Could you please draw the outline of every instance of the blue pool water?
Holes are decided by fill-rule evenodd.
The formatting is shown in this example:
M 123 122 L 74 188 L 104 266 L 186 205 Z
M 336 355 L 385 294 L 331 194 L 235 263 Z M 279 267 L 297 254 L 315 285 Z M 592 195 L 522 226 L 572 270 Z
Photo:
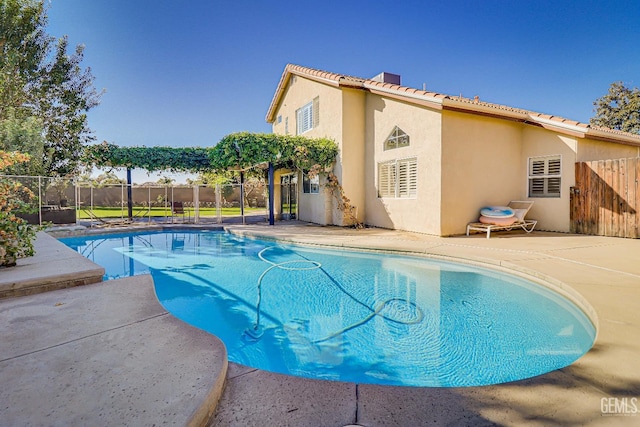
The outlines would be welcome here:
M 152 273 L 160 303 L 176 317 L 216 335 L 226 344 L 230 361 L 265 370 L 306 377 L 362 383 L 440 387 L 487 385 L 527 378 L 567 366 L 584 354 L 594 343 L 595 329 L 585 314 L 570 302 L 546 288 L 522 279 L 475 267 L 414 257 L 310 248 L 242 238 L 216 231 L 173 231 L 70 238 L 60 239 L 67 245 L 104 267 L 107 279 L 146 273 Z

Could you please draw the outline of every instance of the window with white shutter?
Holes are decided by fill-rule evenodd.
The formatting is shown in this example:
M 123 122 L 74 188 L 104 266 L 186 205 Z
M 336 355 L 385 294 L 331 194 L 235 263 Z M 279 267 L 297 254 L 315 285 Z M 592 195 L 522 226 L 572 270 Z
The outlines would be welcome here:
M 316 97 L 310 102 L 305 105 L 296 111 L 297 134 L 299 135 L 304 133 L 313 128 L 317 127 L 319 124 L 319 97 Z
M 390 198 L 414 198 L 417 194 L 417 158 L 404 159 L 381 163 L 378 164 L 378 196 L 381 198 L 385 197 Z
M 396 173 L 396 167 L 395 162 L 388 162 L 384 163 L 379 163 L 378 186 L 378 196 L 382 198 L 383 197 L 395 197 Z
M 529 182 L 529 197 L 535 197 L 556 198 L 561 196 L 561 155 L 553 155 L 555 156 L 537 157 L 529 158 L 528 178 Z

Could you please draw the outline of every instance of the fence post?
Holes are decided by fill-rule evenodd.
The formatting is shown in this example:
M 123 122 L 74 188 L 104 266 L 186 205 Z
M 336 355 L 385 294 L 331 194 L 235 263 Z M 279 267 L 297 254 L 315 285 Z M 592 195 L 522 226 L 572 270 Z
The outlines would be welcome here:
M 217 222 L 218 224 L 222 223 L 221 206 L 220 207 L 221 201 L 221 185 L 216 183 L 215 187 L 215 191 L 216 209 Z
M 38 190 L 39 216 L 39 225 L 42 225 L 42 191 L 41 176 L 38 176 Z
M 165 185 L 164 190 L 164 221 L 165 223 L 168 222 L 167 212 L 167 203 L 168 193 L 167 191 L 168 187 L 169 186 Z
M 80 190 L 79 185 L 78 178 L 74 178 L 74 184 L 75 204 L 75 220 L 76 226 L 79 222 L 79 216 L 80 212 L 79 208 L 80 204 L 79 197 L 80 199 Z
M 193 187 L 194 207 L 194 222 L 195 224 L 199 223 L 199 186 L 195 183 Z
M 90 227 L 93 227 L 93 219 L 95 219 L 91 216 L 93 216 L 93 184 L 91 184 L 90 191 L 90 213 L 91 211 L 90 220 Z
M 124 222 L 124 185 L 125 184 L 121 183 L 121 203 L 120 201 L 121 207 L 121 221 Z

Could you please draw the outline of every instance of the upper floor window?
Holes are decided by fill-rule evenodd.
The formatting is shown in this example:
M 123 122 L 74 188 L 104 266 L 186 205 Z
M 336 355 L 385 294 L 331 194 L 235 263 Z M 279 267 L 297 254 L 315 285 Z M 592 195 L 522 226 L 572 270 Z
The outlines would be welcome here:
M 396 148 L 408 146 L 410 145 L 409 136 L 397 126 L 393 130 L 389 136 L 385 141 L 384 146 L 384 150 L 394 149 Z
M 410 158 L 380 163 L 378 165 L 378 197 L 403 198 L 412 198 L 417 196 L 417 158 Z
M 305 105 L 296 111 L 297 131 L 298 135 L 306 132 L 318 126 L 319 124 L 319 97 L 316 97 L 310 102 Z
M 552 155 L 554 156 L 536 157 L 529 158 L 528 174 L 529 188 L 529 197 L 541 197 L 556 198 L 561 196 L 561 155 Z

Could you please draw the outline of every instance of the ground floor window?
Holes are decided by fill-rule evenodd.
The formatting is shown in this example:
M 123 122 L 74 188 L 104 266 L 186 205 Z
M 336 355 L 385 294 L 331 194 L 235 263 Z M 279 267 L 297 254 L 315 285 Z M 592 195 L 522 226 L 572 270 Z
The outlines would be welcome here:
M 552 155 L 554 156 L 534 157 L 529 158 L 528 174 L 529 190 L 529 197 L 537 197 L 556 198 L 561 196 L 561 155 Z
M 319 175 L 316 174 L 313 178 L 309 178 L 308 173 L 304 171 L 303 176 L 303 193 L 312 194 L 319 194 Z
M 408 158 L 379 163 L 378 166 L 378 197 L 397 198 L 409 198 L 416 197 L 417 193 L 417 158 Z

